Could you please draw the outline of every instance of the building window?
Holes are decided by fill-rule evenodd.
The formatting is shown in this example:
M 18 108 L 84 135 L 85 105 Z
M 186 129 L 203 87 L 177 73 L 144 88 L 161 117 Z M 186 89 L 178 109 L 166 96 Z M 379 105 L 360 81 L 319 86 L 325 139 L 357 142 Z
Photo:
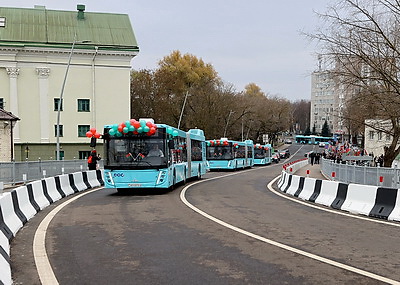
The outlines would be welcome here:
M 4 17 L 0 17 L 0 27 L 5 27 L 6 25 L 6 18 Z
M 89 157 L 90 153 L 90 151 L 79 151 L 79 159 L 87 159 Z
M 78 112 L 89 112 L 90 110 L 90 100 L 88 99 L 78 99 Z
M 60 100 L 59 98 L 54 98 L 54 111 L 58 111 L 58 104 Z M 63 111 L 63 102 L 61 101 L 60 111 Z
M 90 130 L 90 125 L 78 125 L 78 137 L 86 137 L 86 133 Z
M 372 140 L 374 139 L 374 131 L 369 131 L 369 139 Z
M 390 134 L 386 134 L 386 141 L 390 141 L 391 139 L 391 135 Z
M 64 160 L 64 151 L 62 150 L 61 149 L 59 153 L 60 155 L 59 160 Z M 55 156 L 57 160 L 57 152 L 55 152 Z
M 59 125 L 60 130 L 59 137 L 63 137 L 63 125 Z M 57 136 L 57 125 L 54 126 L 54 132 L 56 138 Z
M 378 140 L 382 140 L 382 131 L 378 131 L 377 134 L 378 136 Z
M 4 98 L 0 98 L 0 108 L 3 109 L 4 109 Z

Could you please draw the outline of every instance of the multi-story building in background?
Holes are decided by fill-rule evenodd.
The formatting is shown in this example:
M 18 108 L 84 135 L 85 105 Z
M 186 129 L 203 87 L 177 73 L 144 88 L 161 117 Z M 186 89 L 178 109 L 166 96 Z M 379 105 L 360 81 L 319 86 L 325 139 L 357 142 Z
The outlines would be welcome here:
M 10 8 L 0 7 L 0 100 L 4 109 L 20 119 L 14 127 L 15 156 L 16 160 L 56 159 L 57 122 L 59 121 L 60 156 L 66 159 L 85 158 L 90 150 L 89 141 L 85 134 L 90 128 L 95 127 L 101 134 L 104 124 L 117 123 L 130 119 L 130 83 L 131 61 L 140 51 L 128 15 L 124 14 L 85 12 L 85 5 L 77 5 L 77 11 L 48 10 L 43 5 L 32 8 Z M 58 103 L 63 93 L 61 105 L 60 120 L 58 120 Z
M 335 95 L 336 95 L 335 88 L 335 81 L 331 73 L 327 70 L 319 70 L 311 73 L 311 102 L 310 125 L 310 130 L 313 130 L 315 127 L 315 132 L 320 133 L 325 122 L 326 121 L 332 133 L 335 128 L 336 118 L 333 113 L 334 113 L 337 102 Z

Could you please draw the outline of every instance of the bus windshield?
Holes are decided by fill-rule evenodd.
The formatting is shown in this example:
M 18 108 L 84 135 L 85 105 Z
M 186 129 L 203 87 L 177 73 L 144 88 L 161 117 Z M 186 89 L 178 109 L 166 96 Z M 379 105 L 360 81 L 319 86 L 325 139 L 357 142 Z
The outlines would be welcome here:
M 256 148 L 254 151 L 254 158 L 261 159 L 266 157 L 267 155 L 266 150 L 264 148 L 258 149 L 260 148 Z
M 207 147 L 207 160 L 231 160 L 234 158 L 232 152 L 232 146 L 228 146 L 230 145 L 226 146 L 211 146 Z
M 107 157 L 105 159 L 105 168 L 133 168 L 131 169 L 140 168 L 157 168 L 166 167 L 168 159 L 166 149 L 167 149 L 165 141 L 161 138 L 142 136 L 133 136 L 131 137 L 113 138 L 107 141 L 106 148 Z

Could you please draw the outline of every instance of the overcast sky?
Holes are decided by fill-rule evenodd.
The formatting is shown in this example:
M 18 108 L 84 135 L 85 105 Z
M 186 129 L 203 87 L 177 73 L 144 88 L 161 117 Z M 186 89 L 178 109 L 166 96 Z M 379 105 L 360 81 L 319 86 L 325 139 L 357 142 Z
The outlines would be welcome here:
M 266 94 L 277 95 L 291 100 L 310 99 L 311 85 L 310 75 L 317 67 L 315 43 L 311 43 L 299 33 L 303 31 L 312 32 L 320 22 L 314 11 L 324 12 L 330 0 L 212 0 L 193 1 L 189 0 L 84 0 L 80 2 L 47 0 L 1 0 L 0 7 L 11 7 L 32 8 L 36 5 L 42 5 L 51 10 L 65 10 L 76 11 L 76 4 L 86 4 L 86 12 L 103 12 L 129 14 L 140 50 L 139 54 L 132 62 L 132 67 L 137 70 L 157 68 L 158 61 L 178 49 L 182 54 L 189 53 L 212 65 L 225 82 L 233 84 L 237 91 L 242 91 L 247 83 L 256 83 Z

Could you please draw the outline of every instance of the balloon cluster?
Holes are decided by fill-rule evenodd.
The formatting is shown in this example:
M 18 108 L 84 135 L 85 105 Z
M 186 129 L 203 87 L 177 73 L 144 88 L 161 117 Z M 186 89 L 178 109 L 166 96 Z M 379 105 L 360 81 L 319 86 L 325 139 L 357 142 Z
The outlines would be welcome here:
M 268 150 L 269 148 L 268 147 L 264 147 L 260 145 L 261 146 L 254 145 L 254 148 L 257 149 L 258 148 L 259 149 L 263 149 Z
M 93 138 L 93 137 L 97 139 L 101 137 L 101 134 L 97 132 L 96 128 L 91 128 L 86 134 L 87 137 L 89 138 Z
M 152 123 L 151 121 L 141 120 L 138 121 L 134 119 L 131 119 L 126 121 L 119 124 L 115 124 L 110 128 L 108 132 L 111 136 L 115 136 L 120 137 L 131 132 L 132 133 L 136 135 L 139 134 L 143 133 L 149 136 L 154 135 L 156 132 L 157 128 L 156 124 Z
M 209 140 L 211 141 L 207 141 L 207 146 L 221 146 L 219 145 L 225 146 L 229 146 L 229 142 L 225 140 L 221 141 L 223 140 Z M 236 143 L 232 145 L 235 147 L 238 148 L 238 144 Z
M 174 130 L 173 128 L 169 127 L 167 127 L 166 130 L 167 134 L 168 134 L 174 137 L 178 136 L 178 130 Z

